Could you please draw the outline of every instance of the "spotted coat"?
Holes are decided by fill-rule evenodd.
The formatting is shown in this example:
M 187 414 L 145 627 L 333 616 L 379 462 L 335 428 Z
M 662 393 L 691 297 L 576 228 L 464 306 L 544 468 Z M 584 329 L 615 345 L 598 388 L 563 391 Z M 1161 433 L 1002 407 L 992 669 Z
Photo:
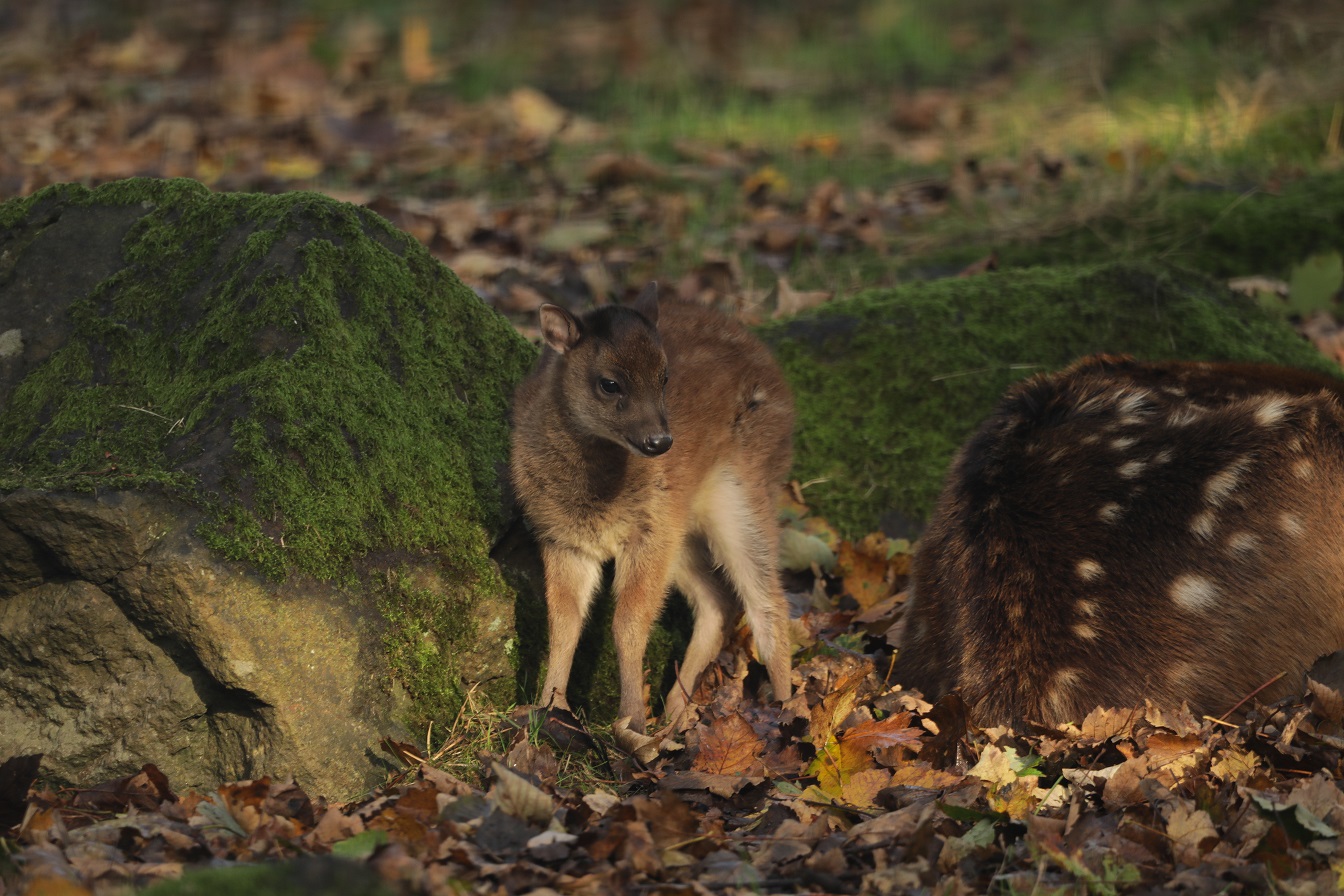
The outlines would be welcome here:
M 1036 376 L 1010 389 L 995 412 L 960 450 L 916 559 L 896 677 L 932 696 L 959 689 L 979 722 L 1081 720 L 1093 706 L 1188 705 L 1197 712 L 1222 714 L 1264 684 L 1261 700 L 1293 692 L 1314 658 L 1344 646 L 1344 382 L 1312 373 L 1270 366 L 1197 363 L 1141 363 L 1125 357 L 1094 356 L 1058 374 Z

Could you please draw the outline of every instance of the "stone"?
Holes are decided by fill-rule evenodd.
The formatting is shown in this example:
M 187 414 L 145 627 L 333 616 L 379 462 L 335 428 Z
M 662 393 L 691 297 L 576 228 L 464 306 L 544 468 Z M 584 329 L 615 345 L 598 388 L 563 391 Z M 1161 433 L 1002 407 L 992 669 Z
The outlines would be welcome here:
M 420 741 L 431 722 L 447 730 L 469 689 L 483 702 L 511 703 L 517 692 L 516 596 L 487 552 L 510 518 L 499 479 L 507 451 L 507 405 L 536 351 L 420 245 L 369 211 L 315 194 L 216 194 L 193 182 L 134 179 L 92 189 L 63 185 L 0 206 L 0 755 L 42 752 L 45 776 L 84 786 L 156 763 L 176 788 L 209 788 L 224 780 L 292 776 L 313 793 L 347 798 L 380 781 L 390 767 L 378 747 L 381 737 Z
M 1152 261 L 1127 261 L 1104 264 L 1044 267 L 946 279 L 872 291 L 762 326 L 757 332 L 775 351 L 797 398 L 794 478 L 811 484 L 804 493 L 811 508 L 852 538 L 880 529 L 895 537 L 916 537 L 928 518 L 955 450 L 993 407 L 1008 385 L 1032 374 L 1060 368 L 1081 356 L 1097 352 L 1130 353 L 1142 358 L 1265 361 L 1329 370 L 1331 366 L 1285 322 L 1199 273 Z

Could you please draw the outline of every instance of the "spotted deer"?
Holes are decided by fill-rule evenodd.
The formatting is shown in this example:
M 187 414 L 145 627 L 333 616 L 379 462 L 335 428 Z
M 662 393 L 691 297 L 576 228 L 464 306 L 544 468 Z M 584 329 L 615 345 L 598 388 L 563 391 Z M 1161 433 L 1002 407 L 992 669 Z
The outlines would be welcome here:
M 1026 720 L 1049 724 L 1081 720 L 1095 706 L 1188 705 L 1198 713 L 1224 714 L 1254 692 L 1265 701 L 1294 692 L 1314 659 L 1344 646 L 1344 380 L 1271 365 L 1216 363 L 1141 363 L 1125 357 L 1095 355 L 1057 374 L 1035 376 L 1013 387 L 954 459 L 935 514 L 917 552 L 896 677 L 932 697 L 958 689 L 980 724 Z
M 776 491 L 791 467 L 792 394 L 767 348 L 739 324 L 706 308 L 659 301 L 652 283 L 631 307 L 605 306 L 578 317 L 553 304 L 540 307 L 543 352 L 533 373 L 521 383 L 515 395 L 511 458 L 512 485 L 542 548 L 549 626 L 549 663 L 541 703 L 567 710 L 567 686 L 575 650 L 606 561 L 614 559 L 614 638 L 620 678 L 620 713 L 632 731 L 644 732 L 643 661 L 650 632 L 672 586 L 686 597 L 695 614 L 693 632 L 675 684 L 665 703 L 665 718 L 677 722 L 700 674 L 720 650 L 741 603 L 777 701 L 791 692 L 787 608 L 777 569 Z

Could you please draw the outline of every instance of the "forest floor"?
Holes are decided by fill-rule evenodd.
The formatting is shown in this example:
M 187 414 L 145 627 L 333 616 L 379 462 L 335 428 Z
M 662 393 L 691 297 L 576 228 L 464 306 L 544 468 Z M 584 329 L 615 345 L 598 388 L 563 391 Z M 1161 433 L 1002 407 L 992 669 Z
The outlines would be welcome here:
M 1324 3 L 1191 0 L 1169 3 L 1014 5 L 954 0 L 935 14 L 895 0 L 841 0 L 780 11 L 743 3 L 581 3 L 554 13 L 523 3 L 345 5 L 315 1 L 281 6 L 192 3 L 149 16 L 141 6 L 79 2 L 0 12 L 0 200 L 64 181 L 95 183 L 131 176 L 190 177 L 219 190 L 316 190 L 370 207 L 413 235 L 526 334 L 542 301 L 578 307 L 630 298 L 650 278 L 753 322 L 909 280 L 993 271 L 1017 247 L 1071 233 L 1103 234 L 1107 253 L 1163 256 L 1201 224 L 1167 217 L 1168 197 L 1198 191 L 1269 192 L 1344 168 L 1344 17 Z M 780 708 L 759 704 L 745 636 L 706 676 L 698 693 L 704 711 L 676 750 L 645 764 L 615 753 L 604 735 L 561 749 L 485 710 L 468 712 L 421 745 L 385 744 L 406 769 L 373 793 L 340 802 L 277 780 L 224 783 L 215 792 L 178 794 L 151 765 L 134 777 L 79 791 L 34 785 L 36 764 L 17 757 L 0 768 L 0 894 L 79 894 L 155 886 L 155 892 L 828 892 L 1333 892 L 1344 886 L 1344 696 L 1323 683 L 1271 707 L 1250 699 L 1218 719 L 1151 707 L 1103 709 L 1062 728 L 975 729 L 954 698 L 932 705 L 889 681 L 892 631 L 908 573 L 910 545 L 875 535 L 852 544 L 809 515 L 800 495 L 788 512 L 819 552 L 794 574 L 797 695 Z M 1240 274 L 1239 286 L 1337 317 L 1341 245 Z

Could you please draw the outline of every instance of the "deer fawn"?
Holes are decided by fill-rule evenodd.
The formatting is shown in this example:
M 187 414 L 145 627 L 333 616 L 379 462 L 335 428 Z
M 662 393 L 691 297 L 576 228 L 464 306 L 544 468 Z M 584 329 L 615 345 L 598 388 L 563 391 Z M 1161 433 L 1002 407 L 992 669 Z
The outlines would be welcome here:
M 1125 357 L 1095 356 L 1054 375 L 1039 375 L 1014 386 L 954 460 L 936 512 L 917 553 L 896 678 L 934 697 L 958 688 L 980 724 L 1027 720 L 1043 723 L 1078 722 L 1094 707 L 1156 704 L 1221 715 L 1270 682 L 1256 697 L 1269 700 L 1292 692 L 1316 657 L 1344 646 L 1344 382 L 1313 373 L 1268 365 L 1213 363 L 1141 363 Z
M 540 542 L 545 573 L 550 647 L 542 703 L 567 710 L 566 690 L 574 653 L 606 560 L 615 559 L 613 632 L 620 677 L 620 713 L 632 731 L 644 732 L 643 662 L 648 638 L 671 586 L 682 592 L 694 610 L 695 625 L 677 681 L 665 703 L 665 717 L 677 723 L 699 676 L 721 648 L 737 609 L 727 585 L 738 594 L 777 700 L 787 699 L 791 691 L 787 609 L 776 566 L 778 544 L 775 493 L 791 466 L 792 396 L 767 348 L 738 323 L 707 309 L 676 303 L 659 306 L 655 284 L 649 284 L 632 307 L 606 306 L 577 317 L 552 304 L 540 307 L 543 353 L 534 372 L 519 385 L 515 398 L 510 472 L 517 496 Z

